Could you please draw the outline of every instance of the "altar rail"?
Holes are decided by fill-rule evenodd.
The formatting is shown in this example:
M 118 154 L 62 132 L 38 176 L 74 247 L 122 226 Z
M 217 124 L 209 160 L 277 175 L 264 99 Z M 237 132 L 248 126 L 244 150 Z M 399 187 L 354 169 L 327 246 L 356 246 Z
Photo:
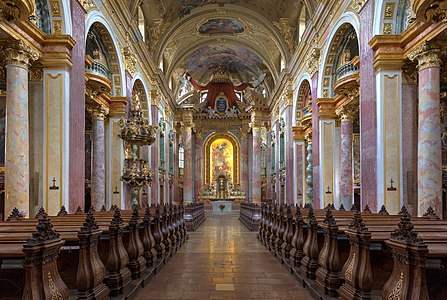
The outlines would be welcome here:
M 48 217 L 43 207 L 34 219 L 24 219 L 16 208 L 6 222 L 0 222 L 0 299 L 31 299 L 35 300 L 54 299 L 68 299 L 75 296 L 80 299 L 125 299 L 133 295 L 152 276 L 159 270 L 187 239 L 186 227 L 183 206 L 171 206 L 144 208 L 122 211 L 114 207 L 109 211 L 83 213 L 80 209 L 74 214 L 68 214 L 63 207 L 57 216 Z
M 203 203 L 192 203 L 186 206 L 185 207 L 185 217 L 186 227 L 188 231 L 193 231 L 197 230 L 200 225 L 205 221 L 205 208 Z
M 441 221 L 434 214 L 430 208 L 424 217 L 411 217 L 404 206 L 399 215 L 388 215 L 384 206 L 378 214 L 371 213 L 367 207 L 363 212 L 336 210 L 329 206 L 325 210 L 275 205 L 262 207 L 261 212 L 262 217 L 258 238 L 289 270 L 314 297 L 320 299 L 392 299 L 411 300 L 446 299 L 447 291 L 446 279 L 447 275 L 447 222 Z
M 241 203 L 240 206 L 240 211 L 239 220 L 251 231 L 258 231 L 260 226 L 261 216 L 261 208 L 259 205 L 250 203 Z

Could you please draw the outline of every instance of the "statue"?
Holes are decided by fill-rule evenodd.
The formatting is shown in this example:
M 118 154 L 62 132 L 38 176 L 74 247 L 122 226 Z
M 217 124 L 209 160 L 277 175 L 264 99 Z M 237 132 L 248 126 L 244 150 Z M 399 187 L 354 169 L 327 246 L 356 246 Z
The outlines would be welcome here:
M 351 60 L 351 53 L 349 49 L 345 49 L 341 55 L 340 58 L 340 66 L 342 66 L 350 62 Z

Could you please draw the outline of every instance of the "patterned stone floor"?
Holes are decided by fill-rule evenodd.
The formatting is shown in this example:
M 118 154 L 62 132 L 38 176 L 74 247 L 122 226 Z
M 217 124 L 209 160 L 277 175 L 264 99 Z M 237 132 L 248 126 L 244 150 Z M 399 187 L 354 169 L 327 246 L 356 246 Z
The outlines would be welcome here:
M 171 260 L 148 283 L 145 288 L 140 291 L 136 298 L 141 300 L 152 299 L 288 299 L 312 299 L 308 293 L 299 285 L 297 280 L 291 275 L 286 270 L 258 241 L 255 233 L 250 232 L 239 222 L 237 214 L 216 214 L 208 213 L 206 221 L 202 224 L 197 232 L 189 233 L 189 240 Z

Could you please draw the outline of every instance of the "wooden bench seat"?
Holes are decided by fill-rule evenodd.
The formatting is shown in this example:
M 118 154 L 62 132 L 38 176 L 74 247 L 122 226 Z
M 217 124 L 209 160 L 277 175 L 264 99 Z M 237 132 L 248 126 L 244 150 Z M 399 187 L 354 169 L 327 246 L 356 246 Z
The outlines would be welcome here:
M 419 273 L 429 277 L 429 282 L 434 283 L 440 276 L 434 276 L 425 267 L 425 259 L 430 258 L 440 264 L 441 260 L 447 258 L 447 222 L 438 220 L 434 218 L 411 218 L 411 226 L 402 224 L 410 223 L 408 213 L 403 207 L 403 214 L 394 216 L 374 214 L 367 212 L 359 213 L 348 211 L 302 209 L 287 207 L 269 207 L 263 206 L 261 210 L 261 225 L 258 237 L 266 246 L 270 250 L 283 261 L 287 263 L 296 274 L 314 290 L 316 296 L 336 296 L 342 299 L 370 299 L 373 288 L 377 289 L 374 294 L 380 294 L 379 289 L 384 289 L 383 295 L 387 296 L 390 291 L 388 282 L 401 280 L 390 270 L 394 260 L 394 268 L 405 268 L 396 259 L 395 253 L 400 250 L 401 256 L 415 255 L 423 259 L 424 263 L 418 267 Z M 405 238 L 391 238 L 395 232 L 402 232 L 401 227 L 411 227 L 411 232 L 418 231 L 418 237 L 424 241 L 417 255 L 404 252 L 405 247 L 395 246 L 402 244 Z M 409 285 L 423 291 L 420 281 L 412 282 L 417 279 L 407 276 L 402 284 Z M 430 294 L 437 293 L 431 289 Z

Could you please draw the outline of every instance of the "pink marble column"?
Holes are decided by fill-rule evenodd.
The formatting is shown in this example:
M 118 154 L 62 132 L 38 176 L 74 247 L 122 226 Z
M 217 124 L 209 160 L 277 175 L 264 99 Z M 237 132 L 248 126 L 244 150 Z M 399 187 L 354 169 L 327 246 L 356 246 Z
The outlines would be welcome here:
M 351 208 L 353 201 L 353 172 L 352 151 L 353 125 L 351 116 L 347 114 L 343 114 L 341 117 L 341 146 L 340 169 L 340 201 L 343 206 L 347 209 Z
M 204 182 L 204 178 L 203 165 L 204 161 L 203 150 L 204 152 L 203 145 L 203 139 L 202 130 L 197 130 L 195 134 L 195 176 L 194 187 L 195 201 L 198 201 L 198 196 L 202 188 L 203 182 Z
M 311 202 L 314 208 L 320 208 L 320 176 L 319 153 L 319 122 L 317 101 L 318 79 L 318 72 L 313 75 L 312 80 L 312 135 L 311 139 L 313 144 L 312 145 L 312 171 L 313 169 L 312 179 L 313 191 L 312 189 L 313 196 Z M 308 202 L 310 199 L 308 197 Z
M 102 107 L 91 109 L 92 117 L 92 176 L 91 199 L 91 204 L 97 212 L 101 209 L 102 205 L 105 205 L 105 127 L 104 120 L 109 110 Z
M 183 196 L 184 202 L 189 203 L 193 201 L 193 180 L 192 182 L 193 174 L 193 169 L 192 146 L 192 126 L 185 126 L 183 132 L 184 130 L 184 137 L 183 141 L 184 151 L 184 175 L 183 192 Z
M 244 191 L 247 196 L 249 195 L 248 172 L 248 135 L 247 130 L 241 128 L 241 138 L 240 159 L 240 180 L 241 190 Z
M 377 157 L 377 116 L 376 83 L 374 65 L 374 52 L 369 45 L 369 41 L 372 39 L 373 25 L 374 1 L 367 1 L 362 9 L 359 13 L 360 22 L 363 26 L 360 26 L 359 42 L 360 46 L 359 52 L 360 60 L 360 125 L 361 131 L 360 135 L 361 143 L 361 207 L 364 208 L 367 204 L 373 212 L 377 212 L 380 208 L 377 204 L 377 163 L 378 159 L 383 159 Z
M 428 45 L 423 44 L 417 56 L 419 63 L 419 109 L 418 140 L 418 215 L 422 216 L 430 205 L 437 215 L 442 218 L 442 163 L 441 146 L 440 99 L 440 67 L 439 50 L 435 49 L 429 49 Z
M 285 148 L 286 170 L 285 189 L 286 187 L 285 196 L 285 202 L 293 205 L 295 197 L 294 192 L 294 177 L 295 179 L 294 172 L 294 146 L 292 126 L 293 110 L 293 106 L 286 107 L 285 118 L 285 131 L 286 135 L 285 140 Z
M 406 100 L 402 102 L 402 152 L 403 158 L 402 162 L 403 176 L 403 196 L 404 202 L 411 215 L 417 215 L 417 155 L 418 129 L 417 119 L 418 109 L 417 98 L 418 100 L 418 88 L 416 78 L 416 74 L 417 70 L 411 66 L 404 65 L 402 92 L 402 98 Z
M 253 137 L 253 151 L 252 174 L 252 202 L 259 204 L 261 203 L 261 156 L 260 158 L 261 138 L 260 136 L 261 132 L 261 127 L 252 127 Z
M 6 79 L 6 106 L 7 112 L 6 125 L 6 129 L 5 186 L 6 195 L 5 206 L 5 214 L 8 216 L 15 207 L 28 217 L 29 207 L 29 130 L 28 107 L 28 68 L 30 58 L 37 59 L 37 54 L 32 52 L 21 42 L 17 42 L 9 45 L 5 45 L 4 52 L 5 57 L 7 78 Z
M 303 168 L 306 168 L 303 164 L 305 157 L 303 157 L 304 149 L 305 145 L 303 141 L 296 143 L 296 175 L 297 189 L 296 202 L 299 206 L 303 206 L 303 196 L 305 192 L 304 185 L 305 178 L 303 176 Z
M 151 192 L 151 204 L 158 204 L 159 202 L 159 145 L 159 134 L 157 134 L 156 141 L 152 144 L 150 148 L 151 152 L 151 167 L 153 175 L 152 181 Z M 159 116 L 159 108 L 155 105 L 151 105 L 151 112 L 152 124 L 158 124 Z
M 69 207 L 67 208 L 70 213 L 74 213 L 79 205 L 84 209 L 85 179 L 85 51 L 85 18 L 86 12 L 82 5 L 79 1 L 72 1 L 71 8 L 72 20 L 72 37 L 76 43 L 71 51 L 71 60 L 73 64 L 70 73 L 70 84 L 69 119 L 69 162 Z
M 179 185 L 179 139 L 179 135 L 177 131 L 175 131 L 174 134 L 174 172 L 173 193 L 173 201 L 177 203 L 180 202 L 181 194 L 180 196 Z

